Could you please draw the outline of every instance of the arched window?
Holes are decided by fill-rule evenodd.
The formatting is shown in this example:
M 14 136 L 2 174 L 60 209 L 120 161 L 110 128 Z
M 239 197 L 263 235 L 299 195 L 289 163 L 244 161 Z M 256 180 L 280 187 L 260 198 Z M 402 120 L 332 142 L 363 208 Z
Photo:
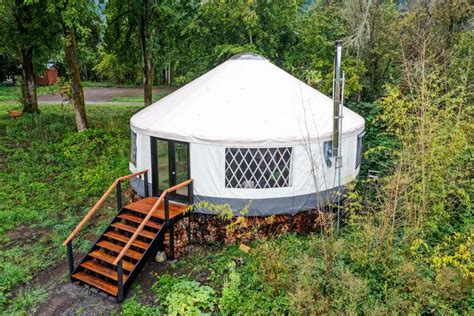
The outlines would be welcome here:
M 292 151 L 292 147 L 284 147 L 280 148 L 225 148 L 225 188 L 243 188 L 260 189 L 290 187 L 290 172 Z

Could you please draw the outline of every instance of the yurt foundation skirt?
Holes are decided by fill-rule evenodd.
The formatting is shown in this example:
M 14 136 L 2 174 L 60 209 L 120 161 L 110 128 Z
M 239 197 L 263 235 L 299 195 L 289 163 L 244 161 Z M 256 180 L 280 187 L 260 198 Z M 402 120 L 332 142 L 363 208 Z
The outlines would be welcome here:
M 235 216 L 269 216 L 283 214 L 289 214 L 294 215 L 300 212 L 312 210 L 332 204 L 337 203 L 338 199 L 342 200 L 347 190 L 345 186 L 338 188 L 334 188 L 324 191 L 307 194 L 288 197 L 282 197 L 258 199 L 245 199 L 212 197 L 206 196 L 194 195 L 194 211 L 199 213 L 208 214 L 219 214 L 231 212 Z M 144 181 L 138 178 L 132 178 L 131 185 L 134 191 L 143 196 L 144 194 Z M 148 182 L 149 188 L 148 192 L 152 192 L 152 184 Z

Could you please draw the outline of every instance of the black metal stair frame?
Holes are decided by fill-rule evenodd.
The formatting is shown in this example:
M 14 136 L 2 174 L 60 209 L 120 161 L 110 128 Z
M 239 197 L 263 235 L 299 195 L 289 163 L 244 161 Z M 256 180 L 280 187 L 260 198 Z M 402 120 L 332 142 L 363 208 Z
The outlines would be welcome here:
M 164 223 L 153 240 L 149 244 L 148 248 L 143 253 L 142 257 L 139 259 L 134 268 L 128 275 L 127 279 L 121 286 L 120 281 L 120 274 L 123 274 L 122 260 L 120 260 L 116 268 L 111 264 L 106 264 L 112 269 L 116 271 L 118 275 L 117 288 L 118 286 L 118 294 L 116 298 L 117 302 L 121 302 L 136 278 L 143 268 L 148 259 L 158 251 L 164 239 L 164 237 L 168 229 Z M 118 215 L 134 212 L 125 208 L 122 208 L 115 218 L 111 222 L 110 224 L 97 240 L 71 274 L 71 280 L 74 282 L 84 283 L 72 277 L 73 274 L 84 270 L 84 268 L 80 265 L 89 260 L 90 260 L 89 254 L 93 251 L 100 247 L 96 244 L 108 238 L 103 236 L 105 233 L 114 229 L 110 225 L 118 221 Z
M 166 233 L 170 232 L 170 257 L 174 258 L 174 224 L 188 214 L 182 213 L 170 219 L 169 212 L 169 199 L 167 194 L 164 200 L 164 218 L 151 217 L 139 235 L 123 258 L 114 265 L 114 261 L 133 234 L 132 226 L 136 231 L 145 218 L 144 214 L 123 206 L 122 201 L 121 185 L 120 180 L 116 186 L 116 195 L 118 212 L 107 228 L 100 236 L 78 265 L 74 267 L 72 239 L 67 243 L 68 264 L 71 281 L 77 283 L 114 298 L 117 302 L 121 302 L 149 258 L 155 255 L 157 251 L 164 249 L 164 238 Z M 190 198 L 188 202 L 192 202 L 192 181 L 189 185 Z M 119 239 L 110 236 L 112 232 L 124 237 Z M 148 196 L 148 189 L 145 184 L 145 196 Z M 147 184 L 147 173 L 144 173 L 144 180 Z M 153 232 L 154 236 L 149 234 Z
M 74 264 L 72 238 L 66 240 L 70 279 L 89 288 L 113 297 L 117 302 L 121 302 L 150 257 L 154 256 L 159 249 L 164 250 L 164 238 L 166 233 L 170 232 L 170 257 L 174 258 L 174 224 L 189 214 L 183 212 L 170 219 L 169 204 L 169 196 L 165 194 L 164 203 L 164 218 L 152 216 L 144 225 L 143 221 L 147 216 L 142 213 L 122 205 L 122 196 L 121 177 L 116 185 L 117 214 L 84 257 L 75 268 Z M 117 263 L 116 259 L 127 243 L 141 224 L 143 229 L 122 258 Z M 193 186 L 191 180 L 188 185 L 189 198 L 188 202 L 192 205 L 193 199 Z M 144 183 L 148 182 L 147 170 L 143 173 Z M 148 197 L 148 186 L 145 184 L 145 197 Z M 113 232 L 116 236 L 110 236 Z M 117 235 L 121 235 L 120 239 Z

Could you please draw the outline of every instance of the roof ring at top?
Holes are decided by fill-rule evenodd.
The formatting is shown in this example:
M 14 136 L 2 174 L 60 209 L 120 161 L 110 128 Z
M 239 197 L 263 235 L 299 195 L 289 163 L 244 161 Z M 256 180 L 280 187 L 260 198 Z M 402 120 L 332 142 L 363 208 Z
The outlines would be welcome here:
M 234 60 L 265 60 L 267 59 L 258 54 L 251 52 L 245 52 L 233 56 L 229 59 Z

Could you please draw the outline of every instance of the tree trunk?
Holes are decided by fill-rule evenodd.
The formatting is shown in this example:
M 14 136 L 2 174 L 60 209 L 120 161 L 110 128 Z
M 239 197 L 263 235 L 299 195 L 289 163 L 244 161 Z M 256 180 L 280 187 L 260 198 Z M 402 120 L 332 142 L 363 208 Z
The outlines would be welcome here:
M 68 26 L 64 26 L 65 46 L 65 57 L 67 62 L 71 80 L 72 98 L 72 103 L 74 108 L 75 114 L 75 118 L 77 129 L 80 132 L 84 131 L 87 127 L 87 121 L 85 105 L 84 96 L 80 74 L 80 64 L 79 60 L 77 56 L 77 42 L 74 30 Z
M 22 92 L 23 112 L 28 113 L 39 113 L 38 103 L 37 99 L 36 86 L 33 68 L 33 49 L 30 47 L 21 49 L 22 65 L 22 80 L 23 78 L 22 87 Z
M 150 49 L 148 45 L 148 35 L 149 37 L 148 28 L 148 22 L 149 16 L 148 12 L 149 4 L 148 0 L 145 0 L 143 10 L 140 19 L 140 43 L 142 59 L 143 76 L 144 94 L 144 102 L 145 106 L 152 104 L 152 92 L 154 77 L 154 69 Z
M 171 84 L 171 62 L 169 59 L 168 64 L 168 78 L 167 78 L 168 80 L 167 83 L 169 87 Z
M 153 64 L 150 57 L 148 57 L 150 56 L 146 57 L 143 69 L 144 81 L 144 100 L 145 106 L 152 104 L 152 98 L 153 80 L 154 82 L 153 75 Z

